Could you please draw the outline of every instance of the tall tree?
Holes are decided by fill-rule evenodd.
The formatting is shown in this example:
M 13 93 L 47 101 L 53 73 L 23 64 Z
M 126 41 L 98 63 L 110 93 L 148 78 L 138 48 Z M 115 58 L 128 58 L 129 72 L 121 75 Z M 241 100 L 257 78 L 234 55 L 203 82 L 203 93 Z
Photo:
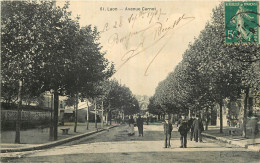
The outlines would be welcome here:
M 103 53 L 99 42 L 99 33 L 96 27 L 92 28 L 90 24 L 89 26 L 81 28 L 77 34 L 76 38 L 77 46 L 78 47 L 73 58 L 72 57 L 69 64 L 70 66 L 66 71 L 66 83 L 65 87 L 66 93 L 72 96 L 77 96 L 80 98 L 96 98 L 105 91 L 99 89 L 99 83 L 111 77 L 114 72 L 114 68 L 112 63 L 111 63 L 104 57 L 105 53 Z M 75 124 L 74 131 L 76 132 L 77 119 L 75 119 Z M 77 112 L 77 106 L 76 109 Z
M 12 101 L 18 94 L 18 81 L 23 81 L 23 89 L 21 92 L 22 96 L 25 94 L 33 96 L 38 96 L 41 92 L 52 90 L 54 91 L 54 140 L 57 140 L 58 108 L 59 95 L 85 94 L 83 90 L 93 83 L 108 77 L 113 73 L 113 66 L 104 58 L 104 54 L 100 50 L 101 48 L 98 42 L 98 33 L 96 28 L 93 29 L 89 26 L 80 30 L 78 21 L 78 17 L 75 21 L 71 17 L 71 13 L 67 11 L 69 4 L 67 3 L 62 7 L 54 7 L 52 2 L 46 1 L 38 2 L 34 1 L 30 2 L 24 1 L 7 1 L 1 3 L 2 15 L 1 19 L 2 27 L 2 67 L 1 71 L 3 78 L 1 84 L 5 91 L 4 93 L 6 101 Z M 76 88 L 69 84 L 70 80 L 74 84 L 78 87 Z

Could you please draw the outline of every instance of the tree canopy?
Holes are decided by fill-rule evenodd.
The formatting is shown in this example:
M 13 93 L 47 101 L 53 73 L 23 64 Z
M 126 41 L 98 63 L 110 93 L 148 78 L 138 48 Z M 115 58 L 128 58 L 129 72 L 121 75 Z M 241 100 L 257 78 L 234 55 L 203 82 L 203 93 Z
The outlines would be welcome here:
M 2 96 L 6 101 L 11 102 L 17 100 L 18 88 L 18 80 L 23 81 L 22 95 L 23 99 L 27 96 L 30 98 L 39 96 L 43 91 L 56 90 L 61 94 L 68 95 L 79 93 L 84 94 L 90 94 L 93 89 L 93 83 L 108 79 L 114 72 L 113 63 L 109 62 L 104 56 L 99 42 L 99 33 L 96 27 L 88 26 L 80 28 L 78 21 L 79 18 L 71 19 L 71 13 L 67 10 L 69 5 L 68 3 L 62 7 L 54 7 L 52 2 L 48 1 L 37 2 L 35 1 L 30 2 L 26 1 L 6 1 L 1 3 L 2 11 L 1 21 L 2 25 L 1 33 L 2 37 L 1 47 L 2 51 L 2 62 L 1 66 L 2 82 Z
M 228 98 L 234 100 L 241 98 L 242 93 L 245 88 L 253 88 L 259 95 L 259 90 L 260 84 L 259 80 L 260 76 L 259 72 L 260 52 L 259 44 L 242 43 L 236 44 L 225 44 L 226 35 L 225 37 L 224 10 L 224 3 L 222 3 L 212 11 L 212 17 L 205 27 L 189 46 L 183 55 L 183 59 L 167 77 L 167 78 L 158 84 L 154 96 L 150 98 L 149 111 L 158 114 L 162 112 L 167 113 L 179 113 L 177 112 L 187 113 L 188 108 L 192 112 L 197 113 L 205 108 L 211 108 L 215 105 L 218 104 L 222 105 L 222 99 Z

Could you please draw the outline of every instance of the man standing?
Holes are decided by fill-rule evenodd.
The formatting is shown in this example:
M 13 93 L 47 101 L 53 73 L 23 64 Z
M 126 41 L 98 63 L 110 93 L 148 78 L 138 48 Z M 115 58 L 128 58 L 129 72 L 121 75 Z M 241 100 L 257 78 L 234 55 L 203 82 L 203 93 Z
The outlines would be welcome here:
M 168 117 L 166 118 L 165 119 L 164 127 L 165 141 L 165 148 L 167 148 L 171 147 L 170 142 L 172 129 L 172 125 L 169 121 Z
M 178 131 L 180 132 L 181 138 L 180 136 L 181 144 L 180 148 L 187 148 L 187 134 L 189 129 L 187 120 L 186 120 L 184 115 L 182 115 L 181 118 L 178 123 L 179 127 Z
M 129 136 L 133 136 L 134 134 L 134 120 L 132 115 L 131 114 L 129 121 L 129 133 L 128 134 Z
M 194 138 L 197 143 L 199 138 L 200 142 L 202 142 L 202 137 L 201 133 L 204 129 L 203 124 L 201 120 L 202 119 L 199 119 L 198 115 L 194 121 L 193 120 L 194 134 Z
M 255 142 L 256 135 L 258 134 L 259 131 L 258 126 L 257 122 L 258 124 L 258 120 L 257 116 L 252 115 L 251 117 L 251 114 L 248 122 L 248 126 L 249 125 L 251 129 L 252 139 L 252 145 L 253 145 L 257 144 Z
M 192 115 L 188 121 L 188 126 L 190 130 L 190 141 L 192 141 L 194 134 L 194 128 L 192 124 L 193 124 L 193 120 L 194 120 L 192 117 Z
M 141 136 L 141 134 L 143 138 L 143 118 L 142 120 L 141 115 L 139 115 L 136 121 L 137 123 L 138 130 L 139 132 L 139 136 Z
M 202 133 L 204 130 L 204 126 L 201 118 L 199 118 L 199 124 L 200 128 L 199 137 L 199 141 L 202 142 L 203 142 L 202 139 Z

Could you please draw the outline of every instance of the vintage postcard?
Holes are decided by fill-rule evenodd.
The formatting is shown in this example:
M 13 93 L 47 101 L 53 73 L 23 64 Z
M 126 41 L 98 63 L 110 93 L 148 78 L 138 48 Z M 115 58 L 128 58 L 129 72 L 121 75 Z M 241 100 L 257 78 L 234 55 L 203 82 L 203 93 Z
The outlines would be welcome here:
M 107 0 L 103 1 L 91 0 L 49 0 L 44 1 L 32 0 L 1 0 L 1 145 L 0 162 L 105 162 L 118 163 L 133 162 L 222 162 L 251 163 L 260 161 L 260 136 L 259 132 L 260 122 L 260 30 L 260 1 L 206 0 L 138 0 L 134 1 L 126 0 L 121 1 Z

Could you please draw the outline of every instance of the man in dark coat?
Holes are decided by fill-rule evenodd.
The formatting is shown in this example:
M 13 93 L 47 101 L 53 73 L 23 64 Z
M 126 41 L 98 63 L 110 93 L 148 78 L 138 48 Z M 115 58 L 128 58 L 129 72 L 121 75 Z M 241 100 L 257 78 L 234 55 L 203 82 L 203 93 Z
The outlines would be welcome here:
M 188 121 L 188 126 L 190 130 L 190 141 L 192 141 L 194 134 L 194 128 L 192 124 L 193 124 L 194 118 L 193 120 L 192 115 Z
M 202 139 L 202 133 L 204 130 L 204 126 L 202 121 L 203 120 L 199 118 L 199 124 L 200 128 L 199 137 L 199 141 L 202 142 L 203 142 Z
M 172 125 L 168 118 L 166 118 L 164 123 L 164 127 L 165 141 L 165 148 L 171 147 L 170 142 L 172 129 Z
M 255 142 L 256 135 L 257 135 L 259 131 L 258 126 L 258 120 L 257 116 L 250 116 L 248 123 L 248 125 L 249 125 L 251 129 L 252 139 L 252 145 L 253 145 L 257 144 Z
M 137 123 L 138 130 L 139 132 L 139 136 L 143 136 L 143 118 L 142 120 L 141 115 L 139 115 L 136 121 Z
M 134 131 L 134 123 L 135 123 L 132 115 L 131 114 L 128 124 L 129 122 L 129 131 L 128 135 L 131 136 L 133 136 L 135 134 Z
M 189 129 L 188 125 L 188 121 L 185 119 L 185 115 L 182 115 L 180 120 L 178 122 L 177 126 L 179 126 L 178 131 L 179 131 L 181 136 L 180 139 L 181 140 L 181 144 L 180 148 L 187 148 L 187 134 Z
M 193 122 L 194 134 L 194 138 L 196 142 L 198 142 L 198 138 L 201 143 L 202 141 L 202 135 L 201 134 L 204 129 L 203 124 L 201 119 L 197 116 L 195 120 Z

